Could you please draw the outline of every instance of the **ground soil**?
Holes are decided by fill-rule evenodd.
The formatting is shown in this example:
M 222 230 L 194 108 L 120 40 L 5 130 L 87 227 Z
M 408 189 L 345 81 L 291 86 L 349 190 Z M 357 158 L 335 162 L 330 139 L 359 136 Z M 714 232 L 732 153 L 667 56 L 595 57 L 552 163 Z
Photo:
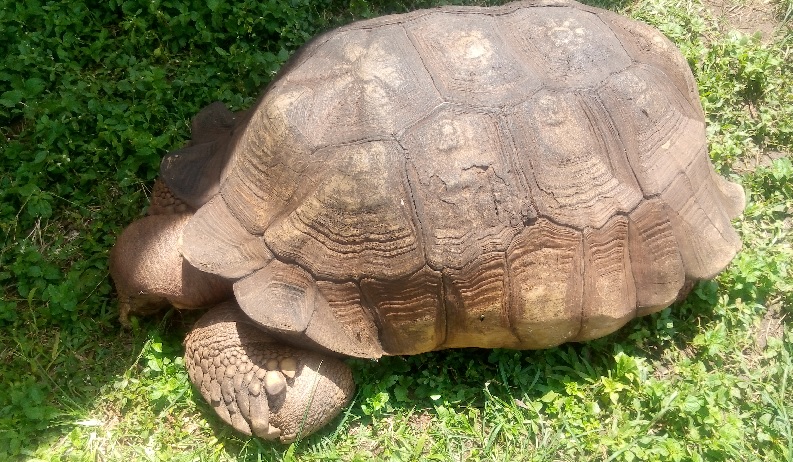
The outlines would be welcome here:
M 782 20 L 777 11 L 777 2 L 770 0 L 703 0 L 704 4 L 714 17 L 720 20 L 724 32 L 736 30 L 748 35 L 759 34 L 763 42 L 769 42 L 778 31 L 783 27 Z

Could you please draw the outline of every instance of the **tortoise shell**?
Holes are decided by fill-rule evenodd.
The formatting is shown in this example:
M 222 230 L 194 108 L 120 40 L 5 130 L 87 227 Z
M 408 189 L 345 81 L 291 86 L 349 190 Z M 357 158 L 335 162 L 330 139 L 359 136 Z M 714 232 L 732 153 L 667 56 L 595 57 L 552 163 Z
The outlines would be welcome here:
M 743 210 L 743 189 L 719 177 L 708 160 L 703 112 L 688 63 L 667 39 L 653 28 L 609 12 L 568 1 L 514 3 L 494 8 L 441 8 L 359 22 L 322 35 L 302 48 L 288 63 L 252 109 L 238 116 L 212 105 L 195 120 L 193 145 L 165 159 L 161 176 L 175 194 L 198 210 L 185 228 L 181 252 L 196 268 L 234 280 L 234 294 L 244 312 L 263 327 L 296 341 L 309 341 L 338 353 L 364 357 L 418 353 L 450 347 L 540 348 L 607 335 L 634 317 L 657 311 L 674 302 L 687 282 L 712 277 L 726 266 L 742 245 L 729 221 Z

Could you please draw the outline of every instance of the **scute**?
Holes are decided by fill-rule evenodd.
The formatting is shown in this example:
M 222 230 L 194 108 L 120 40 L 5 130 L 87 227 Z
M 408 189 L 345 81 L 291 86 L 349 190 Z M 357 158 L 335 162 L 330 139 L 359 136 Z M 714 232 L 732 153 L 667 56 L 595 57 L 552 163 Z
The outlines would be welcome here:
M 508 293 L 509 285 L 505 252 L 491 252 L 479 255 L 460 270 L 450 269 L 444 272 L 445 301 L 447 332 L 447 336 L 441 348 L 467 347 L 474 345 L 484 348 L 521 348 L 521 342 L 512 327 Z
M 346 30 L 334 34 L 314 52 L 311 58 L 298 64 L 279 82 L 278 91 L 294 93 L 296 98 L 290 105 L 288 118 L 296 129 L 318 147 L 334 145 L 365 139 L 391 136 L 425 115 L 442 101 L 418 54 L 400 25 L 386 25 L 379 28 Z
M 417 232 L 411 196 L 405 181 L 405 160 L 398 143 L 391 141 L 372 141 L 331 148 L 322 156 L 329 159 L 322 182 L 288 215 L 268 229 L 264 234 L 265 240 L 274 252 L 302 265 L 315 275 L 336 280 L 358 279 L 363 276 L 382 277 L 396 277 L 413 272 L 424 265 L 423 249 Z
M 606 82 L 600 92 L 600 98 L 609 115 L 613 117 L 633 170 L 645 195 L 656 195 L 667 189 L 676 176 L 687 168 L 696 157 L 704 157 L 707 162 L 704 120 L 696 115 L 690 101 L 685 101 L 670 83 L 644 66 L 636 66 L 613 76 Z
M 441 12 L 427 15 L 405 25 L 434 80 L 447 100 L 467 105 L 472 103 L 483 106 L 499 106 L 512 103 L 521 96 L 529 96 L 541 87 L 542 81 L 538 73 L 530 67 L 530 61 L 520 57 L 498 32 L 496 20 L 487 15 L 477 14 L 445 14 Z
M 581 328 L 574 340 L 581 341 L 598 338 L 613 332 L 636 316 L 636 287 L 631 268 L 628 235 L 628 218 L 623 215 L 615 215 L 602 229 L 586 229 L 583 234 L 584 280 Z
M 499 17 L 503 30 L 516 49 L 523 53 L 522 61 L 531 63 L 538 70 L 546 87 L 571 89 L 592 87 L 610 75 L 632 65 L 632 59 L 625 51 L 616 36 L 601 20 L 597 15 L 576 8 L 538 7 L 521 9 L 510 14 Z
M 584 278 L 582 233 L 569 228 L 557 225 L 544 219 L 539 219 L 534 225 L 526 228 L 518 235 L 507 252 L 507 263 L 510 285 L 509 297 L 511 324 L 520 342 L 521 348 L 539 349 L 555 346 L 575 338 L 581 328 L 582 314 L 581 310 Z
M 182 239 L 188 242 L 204 242 L 204 244 L 184 246 L 181 250 L 182 254 L 195 267 L 202 271 L 233 279 L 245 276 L 269 263 L 273 256 L 262 239 L 247 232 L 230 212 L 222 196 L 217 195 L 195 213 L 183 232 Z
M 493 114 L 472 112 L 455 106 L 446 106 L 407 131 L 400 141 L 406 150 L 409 179 L 426 250 L 428 264 L 434 268 L 461 268 L 485 252 L 505 250 L 522 224 L 522 213 L 532 206 L 525 187 L 519 184 L 519 178 L 510 158 L 510 141 L 503 139 L 499 118 Z
M 673 303 L 685 281 L 685 271 L 675 236 L 669 218 L 669 207 L 657 198 L 642 202 L 628 217 L 629 251 L 631 262 L 631 269 L 636 289 L 637 315 L 646 315 L 657 311 Z
M 688 69 L 688 63 L 672 42 L 659 31 L 648 25 L 611 12 L 602 10 L 597 13 L 618 38 L 622 47 L 628 52 L 635 62 L 647 65 L 655 70 L 655 74 L 671 81 L 676 89 L 697 110 L 698 118 L 704 118 L 697 89 L 692 73 Z
M 411 355 L 434 350 L 444 342 L 446 334 L 446 312 L 445 314 L 442 274 L 425 266 L 415 273 L 404 277 L 390 280 L 365 279 L 361 280 L 361 289 L 365 299 L 375 314 L 380 333 L 383 350 L 392 355 Z
M 323 162 L 314 151 L 314 144 L 300 132 L 300 125 L 294 119 L 293 109 L 301 94 L 298 90 L 283 91 L 276 85 L 262 99 L 253 114 L 230 159 L 229 174 L 219 190 L 232 215 L 252 234 L 261 235 L 267 227 L 284 213 L 292 203 L 301 201 L 305 194 L 313 188 Z
M 544 90 L 514 109 L 508 116 L 508 122 L 519 155 L 517 163 L 526 177 L 537 205 L 537 214 L 580 230 L 586 227 L 600 228 L 616 213 L 630 211 L 642 200 L 643 196 L 606 112 L 600 106 L 596 97 L 589 94 L 565 93 Z

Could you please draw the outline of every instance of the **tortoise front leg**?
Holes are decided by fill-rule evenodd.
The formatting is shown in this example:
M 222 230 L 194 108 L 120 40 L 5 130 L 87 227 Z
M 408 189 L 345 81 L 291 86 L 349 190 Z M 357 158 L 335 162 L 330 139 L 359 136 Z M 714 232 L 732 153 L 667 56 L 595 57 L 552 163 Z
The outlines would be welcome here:
M 233 302 L 226 302 L 212 309 L 201 318 L 185 340 L 185 361 L 191 380 L 222 419 L 244 434 L 287 443 L 312 433 L 326 424 L 346 406 L 355 391 L 350 369 L 338 359 L 319 353 L 300 349 L 280 343 L 250 321 Z

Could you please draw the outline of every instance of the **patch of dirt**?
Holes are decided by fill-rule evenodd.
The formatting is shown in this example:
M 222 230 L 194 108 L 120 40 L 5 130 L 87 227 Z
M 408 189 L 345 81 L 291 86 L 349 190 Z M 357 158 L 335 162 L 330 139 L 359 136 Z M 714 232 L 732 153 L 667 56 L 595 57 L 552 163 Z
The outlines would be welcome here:
M 431 424 L 433 419 L 430 415 L 425 412 L 421 412 L 410 416 L 408 422 L 412 430 L 419 434 L 425 432 L 429 428 Z
M 784 333 L 783 322 L 785 315 L 781 313 L 781 303 L 771 303 L 757 329 L 755 341 L 756 346 L 761 350 L 765 349 L 768 344 L 768 338 L 774 338 L 783 340 Z
M 736 30 L 748 35 L 760 34 L 761 40 L 765 43 L 769 42 L 782 24 L 776 13 L 776 7 L 774 2 L 770 0 L 703 0 L 703 3 L 713 16 L 723 22 L 723 31 Z
M 738 174 L 742 174 L 755 171 L 761 167 L 770 167 L 775 160 L 791 155 L 784 152 L 774 151 L 760 152 L 758 151 L 753 157 L 747 156 L 736 162 L 732 166 L 733 170 Z

